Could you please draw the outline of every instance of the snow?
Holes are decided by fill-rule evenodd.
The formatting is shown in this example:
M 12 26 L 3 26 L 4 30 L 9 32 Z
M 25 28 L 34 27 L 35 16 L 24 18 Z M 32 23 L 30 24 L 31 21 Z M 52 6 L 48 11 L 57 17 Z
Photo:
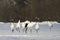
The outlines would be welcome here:
M 10 27 L 11 24 L 9 23 L 0 22 L 0 40 L 60 40 L 60 23 L 56 22 L 50 22 L 54 24 L 53 25 L 52 31 L 50 31 L 48 26 L 47 21 L 43 21 L 45 22 L 38 22 L 37 23 L 41 24 L 39 26 L 40 28 L 38 33 L 36 33 L 36 32 L 33 28 L 32 31 L 33 29 L 32 34 L 30 31 L 26 31 L 28 32 L 26 33 L 21 30 L 21 32 L 17 32 L 16 30 L 13 32 L 11 32 Z M 21 22 L 21 26 L 22 24 L 23 23 L 25 22 Z M 16 23 L 14 23 L 15 26 L 14 27 L 16 26 Z M 36 22 L 32 22 L 32 23 L 36 23 Z M 15 29 L 16 28 L 14 28 L 14 29 Z

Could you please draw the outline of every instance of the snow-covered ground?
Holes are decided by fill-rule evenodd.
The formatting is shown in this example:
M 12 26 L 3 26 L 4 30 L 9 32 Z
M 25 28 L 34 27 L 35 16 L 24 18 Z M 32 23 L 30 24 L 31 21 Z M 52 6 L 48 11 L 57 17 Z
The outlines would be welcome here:
M 0 22 L 0 40 L 60 40 L 60 23 L 56 22 L 51 22 L 53 23 L 53 27 L 50 32 L 48 25 L 46 20 L 45 22 L 37 22 L 41 25 L 39 25 L 40 28 L 38 33 L 36 33 L 36 32 L 33 28 L 32 31 L 33 29 L 32 33 L 29 31 L 26 32 L 28 33 L 24 33 L 22 30 L 19 32 L 16 31 L 16 30 L 13 32 L 11 32 L 10 27 L 11 24 L 9 23 Z M 15 25 L 17 24 L 15 23 L 14 23 Z

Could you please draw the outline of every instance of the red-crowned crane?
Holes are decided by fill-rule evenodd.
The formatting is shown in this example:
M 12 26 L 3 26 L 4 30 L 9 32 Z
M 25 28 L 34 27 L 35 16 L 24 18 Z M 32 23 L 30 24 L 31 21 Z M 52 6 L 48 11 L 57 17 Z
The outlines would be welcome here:
M 16 30 L 20 32 L 21 24 L 20 23 L 20 19 L 16 25 Z
M 53 24 L 52 23 L 48 21 L 48 25 L 51 32 L 51 28 L 53 27 Z
M 39 23 L 36 23 L 35 29 L 37 33 L 38 32 L 40 27 L 39 28 Z
M 28 27 L 27 27 L 30 22 L 30 21 L 27 20 L 24 22 L 25 26 L 25 32 L 27 32 Z
M 12 22 L 10 27 L 12 32 L 14 31 L 14 22 L 13 24 Z

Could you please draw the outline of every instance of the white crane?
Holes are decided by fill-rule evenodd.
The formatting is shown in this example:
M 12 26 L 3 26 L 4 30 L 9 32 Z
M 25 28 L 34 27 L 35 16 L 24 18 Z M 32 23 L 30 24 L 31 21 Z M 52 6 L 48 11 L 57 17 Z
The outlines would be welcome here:
M 20 19 L 16 25 L 16 30 L 20 32 L 20 31 L 21 25 L 20 27 L 21 23 L 20 25 Z
M 48 25 L 51 32 L 51 28 L 53 27 L 53 24 L 52 23 L 48 21 Z
M 13 24 L 12 22 L 10 27 L 12 32 L 14 31 L 14 22 Z
M 22 25 L 22 29 L 26 28 L 25 27 L 25 23 L 23 22 L 20 24 Z
M 30 22 L 27 27 L 28 27 L 28 28 L 30 31 L 31 33 L 34 26 L 35 25 L 37 24 L 33 22 Z
M 25 26 L 25 32 L 27 32 L 28 26 L 28 24 L 31 22 L 27 20 L 27 21 L 24 22 Z
M 37 33 L 39 29 L 39 23 L 36 23 L 35 29 Z

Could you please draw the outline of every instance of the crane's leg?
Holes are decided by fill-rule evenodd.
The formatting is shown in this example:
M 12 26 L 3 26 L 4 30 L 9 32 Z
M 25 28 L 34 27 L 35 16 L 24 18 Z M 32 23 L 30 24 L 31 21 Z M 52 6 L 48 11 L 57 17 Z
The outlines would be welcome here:
M 20 28 L 18 28 L 20 27 L 16 28 L 16 30 L 20 32 Z
M 27 33 L 27 28 L 28 30 L 27 26 L 25 29 L 25 33 Z
M 49 29 L 51 33 L 51 26 Z
M 32 29 L 30 29 L 31 34 L 32 33 Z
M 37 34 L 39 31 L 39 29 L 35 29 L 36 31 Z
M 52 30 L 53 25 L 49 28 L 50 30 L 51 32 Z

